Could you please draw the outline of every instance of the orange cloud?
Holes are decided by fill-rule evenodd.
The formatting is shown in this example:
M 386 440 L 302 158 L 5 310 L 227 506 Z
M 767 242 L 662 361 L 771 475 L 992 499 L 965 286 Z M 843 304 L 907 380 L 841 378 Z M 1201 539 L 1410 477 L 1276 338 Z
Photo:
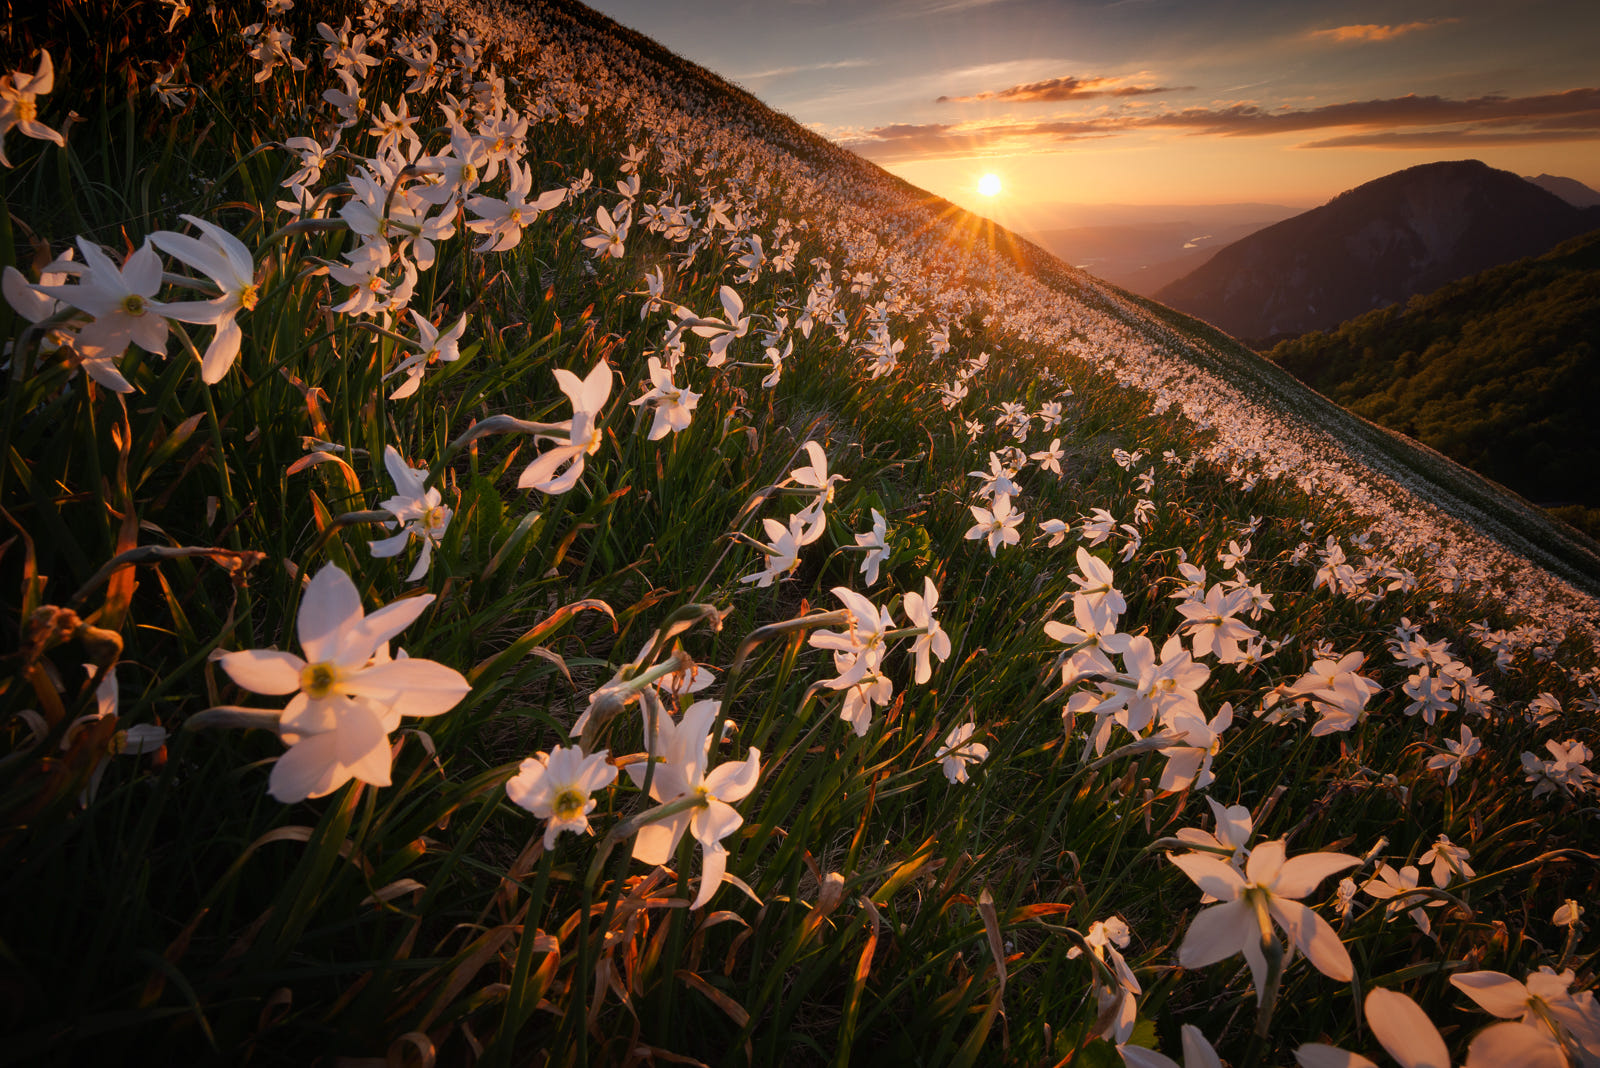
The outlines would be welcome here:
M 1168 87 L 1119 85 L 1121 79 L 1107 76 L 1092 76 L 1084 78 L 1073 76 L 1063 76 L 965 96 L 939 96 L 936 103 L 999 101 L 1016 103 L 1068 101 L 1104 97 L 1124 97 L 1162 93 L 1175 91 Z
M 971 156 L 1043 149 L 1082 139 L 1108 137 L 1136 131 L 1158 131 L 1228 137 L 1251 137 L 1346 128 L 1349 134 L 1304 143 L 1302 147 L 1414 147 L 1427 144 L 1442 145 L 1553 143 L 1600 139 L 1600 87 L 1587 87 L 1525 97 L 1490 95 L 1466 99 L 1414 95 L 1303 108 L 1268 109 L 1245 103 L 1209 108 L 1191 108 L 1153 112 L 1135 111 L 1067 120 L 900 124 L 844 133 L 842 146 L 878 161 Z
M 1326 39 L 1338 43 L 1363 42 L 1383 42 L 1409 33 L 1457 22 L 1455 18 L 1415 21 L 1401 24 L 1355 24 L 1313 31 L 1307 35 L 1313 39 Z

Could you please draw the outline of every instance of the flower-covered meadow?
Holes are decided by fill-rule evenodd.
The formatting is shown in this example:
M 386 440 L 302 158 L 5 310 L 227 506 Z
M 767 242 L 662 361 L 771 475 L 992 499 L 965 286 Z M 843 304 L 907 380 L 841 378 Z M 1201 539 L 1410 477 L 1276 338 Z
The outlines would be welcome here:
M 842 1063 L 881 1056 L 936 1063 L 1600 1065 L 1595 978 L 1597 605 L 1340 440 L 1314 403 L 1295 411 L 1220 374 L 1214 343 L 810 135 L 709 74 L 567 1 L 104 2 L 20 14 L 6 29 L 0 108 L 5 394 L 0 406 L 0 852 L 3 1061 L 324 1064 Z

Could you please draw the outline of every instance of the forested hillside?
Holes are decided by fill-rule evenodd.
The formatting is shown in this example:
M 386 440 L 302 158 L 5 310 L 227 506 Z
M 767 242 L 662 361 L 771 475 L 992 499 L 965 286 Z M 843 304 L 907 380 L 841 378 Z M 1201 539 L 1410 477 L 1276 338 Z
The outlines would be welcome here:
M 1205 325 L 1126 295 L 826 142 L 717 78 L 569 0 L 339 0 L 191 5 L 112 1 L 27 6 L 0 27 L 0 253 L 8 363 L 0 424 L 0 1064 L 327 1066 L 1059 1064 L 1346 1064 L 1406 1033 L 1469 1068 L 1600 1055 L 1593 924 L 1600 662 L 1596 557 L 1488 481 L 1349 414 Z
M 1564 243 L 1545 255 L 1494 268 L 1396 306 L 1368 313 L 1328 332 L 1310 334 L 1276 345 L 1270 358 L 1325 395 L 1368 419 L 1410 436 L 1540 504 L 1600 506 L 1600 423 L 1593 410 L 1600 393 L 1600 231 Z

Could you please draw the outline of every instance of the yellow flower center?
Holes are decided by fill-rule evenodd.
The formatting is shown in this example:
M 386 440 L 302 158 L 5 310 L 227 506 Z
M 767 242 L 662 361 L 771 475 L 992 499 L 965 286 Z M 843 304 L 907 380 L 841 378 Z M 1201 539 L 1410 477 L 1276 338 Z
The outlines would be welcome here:
M 552 806 L 553 815 L 559 820 L 568 821 L 576 818 L 584 814 L 587 800 L 586 796 L 574 789 L 569 788 L 557 793 Z
M 477 168 L 472 163 L 464 163 L 460 169 L 461 183 L 465 184 L 476 180 L 478 176 Z
M 146 311 L 146 305 L 145 298 L 136 294 L 128 294 L 121 302 L 120 306 L 123 312 L 130 316 L 142 316 Z
M 523 226 L 523 213 L 520 209 L 512 208 L 508 214 L 509 221 L 514 225 L 519 226 Z
M 422 526 L 431 531 L 441 530 L 445 523 L 445 510 L 443 505 L 437 505 L 427 508 L 422 517 Z
M 246 310 L 253 310 L 257 305 L 259 301 L 258 287 L 254 284 L 248 284 L 241 289 L 239 297 L 241 307 Z
M 335 666 L 327 661 L 307 665 L 300 671 L 300 685 L 303 692 L 312 699 L 326 698 L 334 689 L 338 681 L 338 673 Z
M 25 123 L 34 121 L 37 117 L 37 106 L 34 100 L 26 98 L 19 98 L 16 104 L 17 123 Z

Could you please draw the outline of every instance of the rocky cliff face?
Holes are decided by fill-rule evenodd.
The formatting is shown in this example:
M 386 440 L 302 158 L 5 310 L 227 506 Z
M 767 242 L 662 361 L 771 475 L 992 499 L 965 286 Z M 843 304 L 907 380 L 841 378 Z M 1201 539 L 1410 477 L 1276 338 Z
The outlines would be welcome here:
M 1256 342 L 1321 329 L 1496 265 L 1547 250 L 1560 241 L 1600 226 L 1600 208 L 1579 208 L 1509 172 L 1496 170 L 1476 160 L 1423 165 L 1392 174 L 1339 195 L 1327 204 L 1250 235 L 1219 251 L 1208 263 L 1159 291 L 1155 299 L 1205 320 L 1238 337 Z

